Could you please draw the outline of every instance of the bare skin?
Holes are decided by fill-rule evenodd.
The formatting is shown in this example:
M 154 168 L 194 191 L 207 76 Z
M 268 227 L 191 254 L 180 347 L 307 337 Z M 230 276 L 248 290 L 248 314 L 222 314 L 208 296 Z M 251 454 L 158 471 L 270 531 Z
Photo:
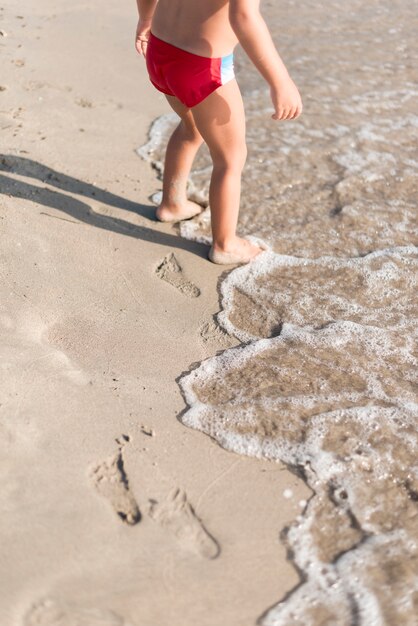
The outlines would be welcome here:
M 196 127 L 192 113 L 176 98 L 167 95 L 167 99 L 174 110 L 180 116 L 181 120 L 171 137 L 166 148 L 163 182 L 163 195 L 162 202 L 156 211 L 156 217 L 161 221 L 178 221 L 189 218 L 202 212 L 202 207 L 189 200 L 186 193 L 187 181 L 195 155 L 203 142 L 203 139 Z
M 165 160 L 162 201 L 156 212 L 156 217 L 162 221 L 176 221 L 189 218 L 201 211 L 200 207 L 187 199 L 186 185 L 195 155 L 203 141 L 208 145 L 213 163 L 213 169 L 209 193 L 213 242 L 211 260 L 223 257 L 248 262 L 262 251 L 259 247 L 236 235 L 240 199 L 241 177 L 247 154 L 245 138 L 245 116 L 241 94 L 235 78 L 220 87 L 192 109 L 188 108 L 173 96 L 166 96 L 169 103 L 181 120 L 168 142 Z M 136 35 L 136 47 L 139 53 L 145 56 L 150 31 L 162 40 L 195 54 L 208 57 L 221 57 L 231 53 L 238 41 L 269 85 L 274 112 L 271 116 L 273 120 L 288 120 L 297 118 L 303 110 L 300 95 L 277 52 L 267 27 L 259 11 L 259 0 L 137 0 L 140 17 Z

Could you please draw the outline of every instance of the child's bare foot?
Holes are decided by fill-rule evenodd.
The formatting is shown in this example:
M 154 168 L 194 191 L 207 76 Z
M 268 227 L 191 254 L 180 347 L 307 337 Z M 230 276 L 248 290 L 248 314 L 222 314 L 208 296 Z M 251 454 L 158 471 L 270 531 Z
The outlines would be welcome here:
M 188 219 L 200 214 L 203 210 L 202 206 L 192 201 L 188 200 L 185 203 L 179 206 L 165 206 L 162 204 L 157 208 L 155 213 L 157 220 L 164 222 L 175 222 Z
M 235 237 L 235 239 L 226 246 L 220 246 L 216 244 L 213 244 L 209 252 L 208 257 L 213 263 L 225 265 L 234 264 L 247 263 L 260 254 L 264 249 L 243 238 Z

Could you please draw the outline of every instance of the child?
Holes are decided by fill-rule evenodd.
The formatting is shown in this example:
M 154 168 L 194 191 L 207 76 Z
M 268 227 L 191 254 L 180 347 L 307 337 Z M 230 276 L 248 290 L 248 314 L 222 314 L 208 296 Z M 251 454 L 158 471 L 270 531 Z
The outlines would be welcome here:
M 271 118 L 275 120 L 288 120 L 297 118 L 302 112 L 301 97 L 277 52 L 265 22 L 259 11 L 259 0 L 141 0 L 137 0 L 139 19 L 136 35 L 136 49 L 145 57 L 150 80 L 156 88 L 165 94 L 170 105 L 181 118 L 168 143 L 165 160 L 162 201 L 156 212 L 157 219 L 166 222 L 187 219 L 201 212 L 201 207 L 186 198 L 186 185 L 194 157 L 203 140 L 208 146 L 213 163 L 209 194 L 213 243 L 208 256 L 212 262 L 222 264 L 246 263 L 262 251 L 260 247 L 236 235 L 240 198 L 241 175 L 247 153 L 245 138 L 245 117 L 242 99 L 233 71 L 233 50 L 238 41 L 253 63 L 268 83 L 275 112 Z

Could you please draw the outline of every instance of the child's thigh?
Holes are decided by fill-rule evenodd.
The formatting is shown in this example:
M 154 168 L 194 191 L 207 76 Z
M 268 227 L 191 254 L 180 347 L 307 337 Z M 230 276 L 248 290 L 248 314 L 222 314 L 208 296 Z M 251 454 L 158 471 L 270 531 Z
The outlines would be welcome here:
M 197 127 L 204 140 L 208 145 L 214 164 L 242 166 L 246 156 L 245 127 L 245 113 L 241 94 L 235 78 L 219 88 L 207 97 L 200 103 L 191 109 Z

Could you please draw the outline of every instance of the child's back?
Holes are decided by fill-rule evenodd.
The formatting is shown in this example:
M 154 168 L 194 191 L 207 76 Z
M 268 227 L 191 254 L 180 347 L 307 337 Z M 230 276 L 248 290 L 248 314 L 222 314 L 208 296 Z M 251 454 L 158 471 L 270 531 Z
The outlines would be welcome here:
M 229 21 L 229 1 L 225 0 L 159 0 L 153 17 L 152 32 L 158 37 L 184 50 L 206 57 L 221 57 L 231 52 L 238 41 Z

